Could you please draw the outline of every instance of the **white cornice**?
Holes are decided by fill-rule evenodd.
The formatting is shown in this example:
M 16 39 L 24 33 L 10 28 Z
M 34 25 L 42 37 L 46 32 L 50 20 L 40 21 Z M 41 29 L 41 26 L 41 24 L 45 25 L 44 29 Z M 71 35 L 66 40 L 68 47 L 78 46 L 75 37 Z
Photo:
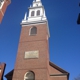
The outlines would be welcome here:
M 49 27 L 48 22 L 47 20 L 44 21 L 43 19 L 43 21 L 31 22 L 30 23 L 28 22 L 21 23 L 22 27 L 25 27 L 33 25 L 46 24 L 47 24 L 48 37 L 50 37 Z
M 40 6 L 36 7 L 29 7 L 28 9 L 40 8 L 44 8 L 44 6 Z
M 48 21 L 46 20 L 41 20 L 43 21 L 39 20 L 41 21 L 34 21 L 28 22 L 24 21 L 26 22 L 21 22 L 21 25 L 26 25 L 35 24 L 44 23 Z

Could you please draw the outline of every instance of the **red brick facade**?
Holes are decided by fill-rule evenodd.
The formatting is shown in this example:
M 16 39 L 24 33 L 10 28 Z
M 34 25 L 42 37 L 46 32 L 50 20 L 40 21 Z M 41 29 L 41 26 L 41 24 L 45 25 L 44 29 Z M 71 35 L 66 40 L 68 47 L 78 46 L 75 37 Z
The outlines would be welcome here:
M 2 20 L 6 10 L 8 5 L 10 4 L 10 0 L 4 0 L 4 3 L 1 9 L 0 10 L 0 24 Z
M 7 79 L 8 80 L 27 80 L 23 78 L 25 77 L 24 76 L 27 72 L 32 71 L 35 75 L 35 80 L 68 80 L 69 78 L 69 73 L 64 70 L 60 68 L 54 64 L 50 62 L 49 61 L 49 51 L 48 46 L 49 48 L 48 43 L 48 36 L 47 23 L 44 23 L 42 24 L 31 25 L 27 26 L 29 25 L 23 26 L 22 24 L 22 28 L 20 38 L 18 49 L 18 51 L 16 59 L 15 68 L 5 76 Z M 26 59 L 24 58 L 26 50 L 27 51 L 34 51 L 37 50 L 39 51 L 39 56 L 38 58 Z M 35 26 L 37 29 L 37 34 L 35 35 L 30 35 L 30 31 L 33 26 Z
M 49 58 L 48 46 L 48 42 L 47 37 L 48 36 L 47 27 L 46 23 L 43 24 L 33 25 L 22 27 L 22 31 L 21 32 L 19 44 L 17 57 L 16 59 L 16 63 L 14 71 L 13 80 L 20 79 L 18 78 L 23 79 L 24 79 L 24 74 L 28 71 L 33 71 L 35 74 L 35 79 L 37 80 L 41 80 L 45 79 L 43 80 L 48 80 L 49 71 L 48 69 L 49 61 L 48 57 Z M 35 51 L 38 50 L 39 52 L 39 58 L 37 59 L 24 59 L 24 55 L 25 51 Z M 37 29 L 37 34 L 35 35 L 29 35 L 30 33 L 31 26 L 32 28 L 34 25 Z
M 0 63 L 0 80 L 3 80 L 4 71 L 6 66 L 6 64 L 4 63 Z
M 25 80 L 24 77 L 25 73 L 29 72 L 30 71 L 34 72 L 35 76 L 35 80 L 68 80 L 69 78 L 69 73 L 59 67 L 54 64 L 50 62 L 49 61 L 49 56 L 48 41 L 48 34 L 47 25 L 45 22 L 44 24 L 32 25 L 26 26 L 22 26 L 22 28 L 20 38 L 18 50 L 16 61 L 15 67 L 13 71 L 9 72 L 5 77 L 8 79 L 6 80 Z M 32 58 L 34 59 L 25 59 L 24 57 L 25 51 L 36 51 L 34 50 L 39 50 L 39 58 L 36 59 Z M 31 37 L 30 32 L 30 30 L 34 25 L 37 29 L 37 33 L 36 35 L 32 35 Z

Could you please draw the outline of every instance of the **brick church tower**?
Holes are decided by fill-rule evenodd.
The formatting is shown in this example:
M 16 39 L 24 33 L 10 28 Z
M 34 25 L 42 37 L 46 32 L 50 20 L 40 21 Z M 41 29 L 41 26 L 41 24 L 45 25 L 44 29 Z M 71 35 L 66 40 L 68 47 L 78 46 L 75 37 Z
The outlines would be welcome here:
M 28 16 L 26 12 L 23 21 L 22 19 L 21 26 L 22 26 L 20 38 L 18 49 L 17 58 L 16 56 L 16 61 L 14 69 L 4 76 L 8 79 L 6 80 L 68 80 L 69 76 L 69 73 L 57 66 L 49 61 L 49 47 L 48 42 L 50 35 L 49 30 L 48 21 L 46 17 L 44 6 L 42 4 L 41 0 L 33 0 L 33 2 L 31 6 L 29 7 L 29 11 Z
M 41 0 L 34 0 L 32 5 L 29 8 L 29 14 L 28 18 L 26 13 L 24 18 L 25 19 L 23 19 L 21 24 L 22 26 L 22 30 L 21 32 L 19 44 L 17 58 L 16 63 L 14 71 L 13 80 L 18 80 L 16 79 L 21 80 L 19 79 L 23 80 L 25 75 L 26 80 L 27 79 L 26 75 L 34 75 L 35 73 L 35 80 L 48 80 L 48 76 L 49 72 L 48 67 L 49 63 L 49 59 L 48 44 L 49 32 L 47 19 L 46 19 L 44 7 L 42 5 Z M 30 77 L 31 80 L 34 77 Z
M 7 7 L 10 3 L 10 0 L 0 0 L 0 24 L 2 20 L 5 12 L 7 8 Z

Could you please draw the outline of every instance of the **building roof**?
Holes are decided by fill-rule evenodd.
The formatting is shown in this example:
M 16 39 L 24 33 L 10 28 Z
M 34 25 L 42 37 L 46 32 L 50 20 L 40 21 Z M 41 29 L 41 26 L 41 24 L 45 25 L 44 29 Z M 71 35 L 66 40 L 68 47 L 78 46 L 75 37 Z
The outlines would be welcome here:
M 11 78 L 13 75 L 14 69 L 12 70 L 5 75 L 6 78 Z
M 55 68 L 61 72 L 63 73 L 67 73 L 68 75 L 68 72 L 64 70 L 55 64 L 51 62 L 49 62 L 50 66 L 54 67 Z
M 50 76 L 59 76 L 66 75 L 67 76 L 67 80 L 69 80 L 69 73 L 63 69 L 51 62 L 49 62 L 50 67 L 51 66 L 62 73 L 63 74 L 50 74 Z
M 49 65 L 62 73 L 63 74 L 50 74 L 50 76 L 59 76 L 66 75 L 69 80 L 69 73 L 58 66 L 51 62 L 49 62 Z M 12 78 L 14 70 L 15 69 L 12 70 L 4 76 L 7 78 Z

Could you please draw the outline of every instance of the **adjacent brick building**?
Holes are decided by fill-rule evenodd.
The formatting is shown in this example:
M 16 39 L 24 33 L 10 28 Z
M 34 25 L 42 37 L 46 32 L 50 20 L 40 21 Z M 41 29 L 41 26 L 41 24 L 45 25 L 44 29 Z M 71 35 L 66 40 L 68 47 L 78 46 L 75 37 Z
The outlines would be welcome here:
M 29 8 L 29 14 L 27 18 L 27 12 L 24 17 L 24 18 L 21 23 L 22 28 L 20 38 L 18 49 L 16 60 L 15 66 L 14 69 L 4 76 L 8 79 L 6 80 L 68 80 L 69 78 L 69 73 L 66 71 L 62 69 L 53 63 L 49 61 L 49 45 L 48 41 L 50 36 L 48 22 L 45 12 L 45 10 L 42 4 L 41 0 L 33 0 L 33 2 L 31 6 Z
M 0 24 L 2 20 L 6 10 L 8 5 L 10 4 L 10 0 L 0 0 Z
M 3 80 L 3 77 L 6 65 L 5 63 L 0 63 L 0 80 Z

